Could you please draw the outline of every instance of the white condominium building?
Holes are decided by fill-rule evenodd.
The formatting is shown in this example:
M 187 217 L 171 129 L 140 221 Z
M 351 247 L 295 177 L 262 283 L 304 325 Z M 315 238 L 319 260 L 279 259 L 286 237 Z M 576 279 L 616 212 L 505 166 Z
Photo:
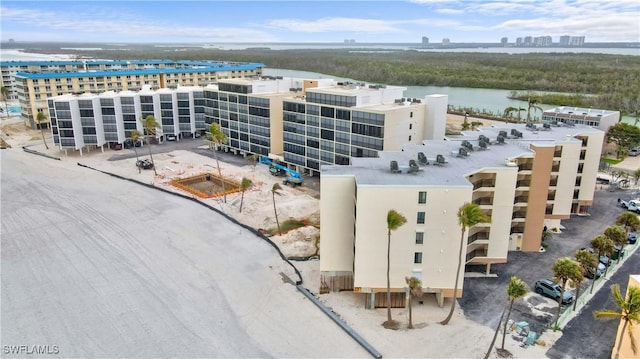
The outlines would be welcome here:
M 618 123 L 620 119 L 620 112 L 607 110 L 563 106 L 543 111 L 542 122 L 554 125 L 558 125 L 573 126 L 579 124 L 598 128 L 606 132 L 610 126 L 612 126 Z
M 461 297 L 463 290 L 461 274 L 457 293 L 453 293 L 461 231 L 457 216 L 458 209 L 465 203 L 476 203 L 491 219 L 491 223 L 483 223 L 468 229 L 464 236 L 463 263 L 484 265 L 488 273 L 492 263 L 506 263 L 508 250 L 539 251 L 544 227 L 559 228 L 561 220 L 576 214 L 586 213 L 592 203 L 598 165 L 605 132 L 587 126 L 530 128 L 524 125 L 510 125 L 503 128 L 485 128 L 442 140 L 427 140 L 420 144 L 407 144 L 397 151 L 381 151 L 378 158 L 352 158 L 352 164 L 347 166 L 327 165 L 321 167 L 321 228 L 320 263 L 322 291 L 343 289 L 366 293 L 366 307 L 385 306 L 387 239 L 386 214 L 392 208 L 407 217 L 407 223 L 391 233 L 391 284 L 394 303 L 404 303 L 406 277 L 414 276 L 421 279 L 424 292 L 435 294 L 441 306 L 444 298 Z

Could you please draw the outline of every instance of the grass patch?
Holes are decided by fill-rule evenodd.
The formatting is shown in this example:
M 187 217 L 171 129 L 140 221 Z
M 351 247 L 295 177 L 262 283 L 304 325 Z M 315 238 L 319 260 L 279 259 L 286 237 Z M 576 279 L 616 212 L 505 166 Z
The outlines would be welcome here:
M 602 161 L 611 165 L 615 165 L 618 164 L 624 160 L 622 159 L 606 158 L 602 158 Z

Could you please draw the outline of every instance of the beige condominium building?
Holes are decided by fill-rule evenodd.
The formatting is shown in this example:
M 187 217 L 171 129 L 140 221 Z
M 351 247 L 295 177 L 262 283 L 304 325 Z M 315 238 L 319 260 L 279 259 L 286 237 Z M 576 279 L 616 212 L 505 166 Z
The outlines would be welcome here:
M 409 144 L 396 151 L 381 151 L 378 158 L 354 158 L 349 166 L 326 165 L 321 167 L 321 240 L 320 251 L 321 291 L 346 289 L 366 294 L 366 307 L 385 306 L 387 245 L 386 214 L 392 208 L 407 217 L 407 223 L 391 233 L 390 271 L 394 305 L 405 302 L 405 277 L 413 276 L 421 279 L 424 292 L 435 294 L 439 304 L 443 305 L 444 298 L 461 297 L 463 290 L 463 278 L 461 274 L 457 293 L 453 293 L 461 233 L 456 211 L 465 203 L 476 203 L 493 220 L 468 229 L 464 235 L 465 248 L 461 256 L 464 263 L 485 265 L 488 273 L 492 263 L 506 263 L 508 251 L 540 251 L 543 228 L 559 228 L 561 220 L 576 215 L 588 213 L 593 197 L 604 132 L 587 126 L 560 127 L 552 126 L 539 131 L 523 125 L 509 125 L 504 127 L 484 128 L 441 140 L 427 140 L 419 144 Z
M 573 126 L 578 124 L 590 126 L 598 128 L 604 131 L 607 131 L 609 127 L 618 123 L 620 119 L 620 112 L 607 110 L 563 106 L 546 110 L 542 114 L 542 122 L 556 126 L 560 125 L 567 126 Z
M 302 173 L 310 175 L 319 174 L 321 164 L 349 164 L 352 157 L 377 157 L 379 150 L 400 150 L 405 143 L 420 144 L 423 139 L 444 139 L 447 102 L 447 95 L 433 95 L 420 99 L 403 97 L 404 87 L 336 81 L 332 79 L 308 79 L 273 77 L 263 77 L 259 79 L 222 80 L 216 85 L 209 85 L 204 90 L 206 123 L 218 123 L 230 140 L 222 146 L 227 150 L 242 154 L 254 153 L 266 156 Z
M 36 119 L 38 112 L 47 114 L 47 98 L 67 94 L 100 93 L 108 91 L 138 91 L 146 86 L 152 89 L 173 88 L 180 86 L 205 86 L 227 78 L 253 78 L 261 76 L 264 65 L 259 63 L 245 63 L 155 60 L 139 60 L 137 61 L 96 61 L 36 62 L 2 62 L 3 82 L 11 84 L 11 96 L 18 98 L 21 109 L 21 116 L 29 127 L 36 127 Z M 43 126 L 49 126 L 48 116 Z

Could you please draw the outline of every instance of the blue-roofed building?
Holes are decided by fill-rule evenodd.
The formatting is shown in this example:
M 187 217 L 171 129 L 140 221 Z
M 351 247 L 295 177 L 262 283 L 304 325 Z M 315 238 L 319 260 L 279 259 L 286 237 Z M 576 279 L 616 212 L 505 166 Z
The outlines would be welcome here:
M 9 100 L 19 100 L 21 115 L 27 126 L 34 128 L 38 126 L 35 121 L 38 112 L 47 113 L 47 98 L 68 94 L 102 93 L 108 91 L 140 91 L 144 85 L 154 90 L 164 88 L 176 88 L 180 86 L 204 86 L 215 83 L 221 79 L 259 78 L 265 65 L 261 63 L 245 63 L 222 61 L 191 61 L 155 60 L 77 60 L 55 61 L 6 61 L 0 62 L 4 87 L 9 90 Z M 49 118 L 42 126 L 49 127 Z

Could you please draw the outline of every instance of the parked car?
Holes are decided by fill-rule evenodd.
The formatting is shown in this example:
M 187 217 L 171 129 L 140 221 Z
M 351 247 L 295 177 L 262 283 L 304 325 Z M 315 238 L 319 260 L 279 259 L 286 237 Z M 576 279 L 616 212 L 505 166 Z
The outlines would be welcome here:
M 167 141 L 175 141 L 177 140 L 177 136 L 173 134 L 168 134 L 165 136 Z
M 137 140 L 135 143 L 130 139 L 126 139 L 123 143 L 125 149 L 129 149 L 134 147 L 141 147 L 142 143 L 141 140 Z
M 140 160 L 136 161 L 136 166 L 141 168 L 144 169 L 151 169 L 155 166 L 153 164 L 150 160 L 146 159 L 142 159 L 144 160 Z
M 562 291 L 562 287 L 558 284 L 549 279 L 542 279 L 537 281 L 534 286 L 536 293 L 543 295 L 556 300 L 557 301 L 560 297 Z M 574 295 L 569 290 L 565 290 L 562 301 L 562 304 L 571 304 L 574 299 Z
M 630 156 L 636 156 L 640 155 L 640 148 L 634 148 L 630 150 L 628 154 Z
M 603 255 L 599 257 L 599 262 L 605 265 L 605 266 L 609 265 L 610 259 L 608 256 L 604 255 Z M 580 249 L 583 250 L 587 250 L 592 253 L 595 254 L 595 252 L 593 248 L 589 247 L 584 247 Z
M 627 238 L 627 242 L 630 244 L 635 244 L 637 240 L 637 233 L 629 233 Z
M 625 247 L 616 245 L 615 247 L 614 245 L 614 251 L 611 256 L 611 260 L 617 260 L 619 257 L 620 259 L 624 258 L 625 252 L 624 248 Z
M 590 279 L 599 278 L 604 274 L 606 267 L 605 265 L 599 262 L 597 265 L 597 268 L 590 268 L 590 269 L 586 271 L 585 276 L 586 277 Z

